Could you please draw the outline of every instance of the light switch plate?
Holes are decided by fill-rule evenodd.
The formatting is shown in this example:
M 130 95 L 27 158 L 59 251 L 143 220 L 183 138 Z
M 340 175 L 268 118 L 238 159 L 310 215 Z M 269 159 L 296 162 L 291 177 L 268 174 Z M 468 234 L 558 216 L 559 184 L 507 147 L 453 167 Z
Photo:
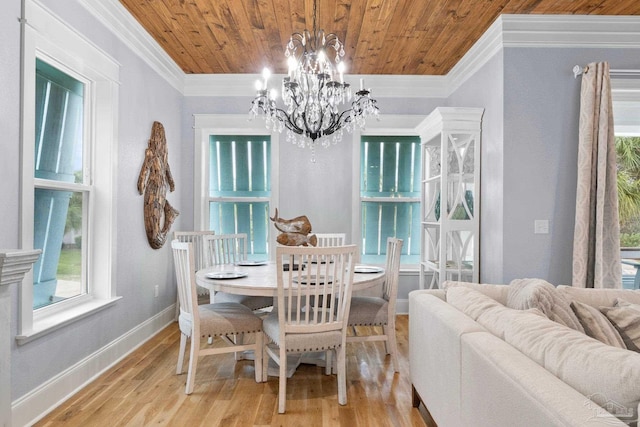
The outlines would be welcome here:
M 534 233 L 537 234 L 548 234 L 549 232 L 549 221 L 547 220 L 535 220 L 534 223 Z

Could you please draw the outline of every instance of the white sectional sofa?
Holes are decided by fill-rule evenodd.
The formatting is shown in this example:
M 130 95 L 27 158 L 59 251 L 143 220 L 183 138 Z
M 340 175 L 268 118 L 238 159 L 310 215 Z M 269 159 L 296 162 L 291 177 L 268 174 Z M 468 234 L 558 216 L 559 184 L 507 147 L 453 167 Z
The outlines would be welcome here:
M 638 406 L 640 399 L 640 353 L 605 344 L 586 335 L 580 322 L 572 328 L 561 324 L 579 320 L 572 311 L 566 312 L 569 301 L 579 301 L 593 307 L 614 306 L 618 297 L 640 305 L 640 291 L 579 289 L 562 286 L 555 288 L 552 297 L 567 303 L 551 307 L 547 287 L 542 294 L 525 285 L 520 287 L 520 303 L 527 301 L 520 310 L 507 307 L 514 304 L 513 286 L 468 284 L 448 281 L 442 290 L 420 290 L 409 293 L 409 326 L 410 372 L 414 393 L 414 406 L 423 403 L 439 427 L 454 426 L 494 427 L 509 426 L 637 426 Z

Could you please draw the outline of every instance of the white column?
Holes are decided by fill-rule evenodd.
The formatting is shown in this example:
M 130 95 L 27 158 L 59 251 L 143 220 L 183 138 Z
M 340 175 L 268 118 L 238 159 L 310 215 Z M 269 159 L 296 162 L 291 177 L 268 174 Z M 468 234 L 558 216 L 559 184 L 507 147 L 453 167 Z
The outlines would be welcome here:
M 11 302 L 9 285 L 13 283 L 21 284 L 25 274 L 31 269 L 33 264 L 39 258 L 40 250 L 6 250 L 0 249 L 0 427 L 11 427 L 11 407 L 11 338 L 10 324 L 11 318 Z

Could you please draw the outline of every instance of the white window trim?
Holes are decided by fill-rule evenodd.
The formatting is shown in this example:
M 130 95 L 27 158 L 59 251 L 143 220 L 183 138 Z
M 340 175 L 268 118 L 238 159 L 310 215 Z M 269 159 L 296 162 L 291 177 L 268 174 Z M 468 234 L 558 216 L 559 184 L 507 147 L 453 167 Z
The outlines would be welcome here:
M 417 126 L 425 119 L 426 115 L 382 115 L 380 121 L 376 121 L 371 119 L 367 121 L 366 129 L 362 131 L 354 130 L 352 136 L 353 162 L 354 166 L 352 170 L 352 187 L 353 191 L 352 196 L 352 232 L 351 241 L 360 243 L 362 239 L 361 226 L 361 220 L 360 171 L 361 167 L 360 154 L 361 136 L 415 136 L 419 135 Z M 401 269 L 404 271 L 418 271 L 419 267 L 417 264 L 402 264 Z
M 248 115 L 226 114 L 194 114 L 194 229 L 199 230 L 209 230 L 209 197 L 206 190 L 209 182 L 209 169 L 208 165 L 210 140 L 210 135 L 270 135 L 271 139 L 271 196 L 268 200 L 271 208 L 278 206 L 279 198 L 279 140 L 280 134 L 276 132 L 270 132 L 265 126 L 264 120 L 257 118 L 253 120 L 248 120 Z M 269 251 L 272 257 L 275 252 L 275 234 L 270 232 Z
M 107 307 L 119 299 L 115 294 L 116 260 L 115 254 L 116 198 L 117 121 L 119 78 L 119 64 L 37 2 L 33 0 L 27 0 L 24 4 L 22 23 L 23 39 L 22 88 L 22 112 L 21 135 L 22 144 L 21 221 L 21 248 L 33 248 L 34 189 L 35 91 L 35 61 L 37 56 L 52 64 L 58 63 L 78 74 L 91 83 L 88 114 L 91 125 L 85 132 L 88 136 L 92 149 L 88 162 L 92 171 L 93 187 L 88 219 L 93 243 L 88 249 L 88 296 L 60 302 L 46 308 L 33 310 L 33 275 L 29 272 L 20 288 L 19 303 L 20 307 L 17 340 L 19 344 L 23 344 Z

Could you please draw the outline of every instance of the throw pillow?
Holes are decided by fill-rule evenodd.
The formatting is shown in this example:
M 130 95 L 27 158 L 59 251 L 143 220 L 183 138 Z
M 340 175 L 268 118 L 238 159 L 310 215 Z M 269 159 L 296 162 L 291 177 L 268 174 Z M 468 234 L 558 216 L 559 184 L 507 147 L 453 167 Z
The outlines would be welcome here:
M 635 309 L 639 311 L 640 311 L 640 304 L 633 303 L 628 301 L 628 300 L 621 298 L 617 298 L 615 304 L 615 306 L 627 306 Z
M 529 312 L 546 319 L 546 317 L 539 309 L 517 310 L 506 307 L 490 297 L 482 293 L 470 288 L 462 286 L 454 286 L 447 289 L 446 299 L 449 304 L 462 312 L 486 328 L 493 334 L 502 339 L 504 338 L 504 334 L 505 324 L 523 319 L 524 314 Z
M 600 309 L 616 328 L 622 338 L 627 349 L 640 352 L 640 311 L 637 310 L 629 306 L 620 306 L 616 307 L 602 307 Z
M 511 308 L 523 310 L 533 308 L 538 308 L 551 320 L 584 333 L 583 327 L 571 308 L 569 302 L 562 294 L 558 293 L 553 285 L 541 279 L 517 279 L 510 282 L 506 306 Z
M 597 309 L 586 304 L 577 301 L 573 301 L 570 306 L 576 315 L 584 329 L 585 333 L 589 336 L 598 340 L 606 344 L 621 348 L 626 348 L 625 343 L 616 329 L 604 314 Z

